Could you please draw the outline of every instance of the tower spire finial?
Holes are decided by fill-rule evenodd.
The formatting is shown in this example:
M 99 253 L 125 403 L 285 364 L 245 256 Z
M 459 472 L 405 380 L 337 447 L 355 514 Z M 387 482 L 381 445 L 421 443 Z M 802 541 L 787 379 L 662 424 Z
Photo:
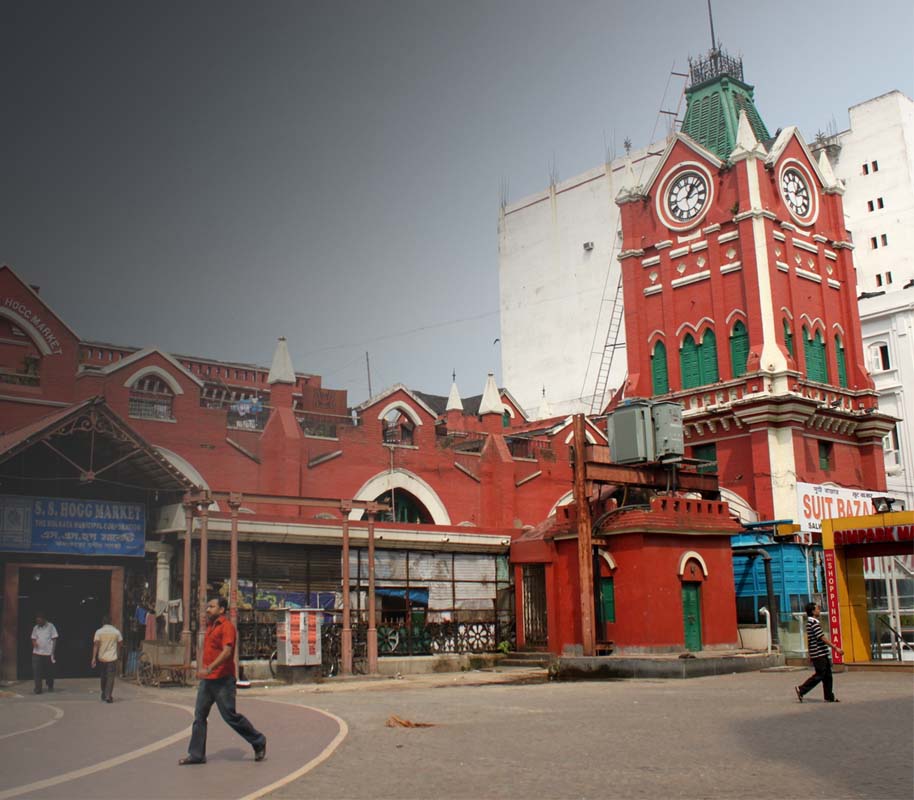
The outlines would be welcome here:
M 713 15 L 712 11 L 711 0 L 708 0 L 708 9 L 710 26 L 711 40 L 711 52 L 715 51 L 717 48 L 717 44 L 715 36 L 713 21 Z

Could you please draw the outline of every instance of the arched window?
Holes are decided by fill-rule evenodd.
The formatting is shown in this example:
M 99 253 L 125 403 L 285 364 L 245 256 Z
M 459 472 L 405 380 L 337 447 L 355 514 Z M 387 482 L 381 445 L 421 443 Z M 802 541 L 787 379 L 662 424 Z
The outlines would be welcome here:
M 433 524 L 433 520 L 427 508 L 411 493 L 401 488 L 395 488 L 376 497 L 375 502 L 389 506 L 389 510 L 382 512 L 378 515 L 379 521 L 401 522 L 425 524 Z
M 793 338 L 789 323 L 787 319 L 783 319 L 783 326 L 784 344 L 787 351 L 791 357 L 795 358 L 793 343 Z
M 746 367 L 749 351 L 749 344 L 748 333 L 746 328 L 742 321 L 737 321 L 733 327 L 730 337 L 730 349 L 732 373 L 733 377 L 738 377 L 746 374 Z
M 150 374 L 137 379 L 129 389 L 128 410 L 129 416 L 136 418 L 166 420 L 174 419 L 173 410 L 174 394 L 166 382 L 156 375 Z
M 848 386 L 845 351 L 840 336 L 836 335 L 835 340 L 835 344 L 837 363 L 839 387 L 847 388 Z
M 652 394 L 655 395 L 665 394 L 669 392 L 669 384 L 666 349 L 663 341 L 658 341 L 654 347 L 651 359 L 652 389 Z
M 509 411 L 505 409 L 502 414 L 502 427 L 507 429 L 510 425 L 511 421 L 511 415 Z
M 402 445 L 413 445 L 415 425 L 410 417 L 400 409 L 394 407 L 382 418 L 383 444 Z
M 707 329 L 704 334 L 699 349 L 700 385 L 705 385 L 719 380 L 719 375 L 717 354 L 716 347 L 716 338 L 712 330 Z
M 695 341 L 690 333 L 685 336 L 680 352 L 680 363 L 683 389 L 693 388 L 717 381 L 719 377 L 715 334 L 708 328 L 704 334 L 700 344 L 696 345 Z
M 820 331 L 816 332 L 814 337 L 810 335 L 808 329 L 804 326 L 803 330 L 804 336 L 804 352 L 806 364 L 806 375 L 811 380 L 823 383 L 828 383 L 828 377 L 825 345 Z
M 683 341 L 680 352 L 680 366 L 682 385 L 682 389 L 689 389 L 701 385 L 699 367 L 698 348 L 691 334 L 687 334 Z

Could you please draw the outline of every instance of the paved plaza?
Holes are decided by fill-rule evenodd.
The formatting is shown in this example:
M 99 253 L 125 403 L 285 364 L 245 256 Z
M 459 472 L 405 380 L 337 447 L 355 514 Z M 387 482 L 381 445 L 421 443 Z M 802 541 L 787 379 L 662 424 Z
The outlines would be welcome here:
M 0 798 L 315 798 L 607 798 L 910 798 L 914 792 L 914 682 L 910 673 L 851 672 L 835 676 L 839 704 L 825 704 L 818 689 L 799 705 L 791 688 L 807 675 L 804 669 L 691 679 L 561 683 L 505 683 L 508 673 L 468 673 L 375 680 L 329 681 L 319 685 L 260 688 L 239 692 L 239 710 L 269 737 L 267 760 L 255 764 L 249 747 L 212 710 L 207 765 L 178 768 L 176 761 L 186 750 L 194 696 L 193 688 L 147 689 L 119 681 L 112 706 L 99 702 L 94 680 L 59 681 L 59 691 L 34 697 L 27 682 L 6 687 L 0 695 Z M 403 721 L 432 723 L 432 727 L 387 727 L 392 714 Z

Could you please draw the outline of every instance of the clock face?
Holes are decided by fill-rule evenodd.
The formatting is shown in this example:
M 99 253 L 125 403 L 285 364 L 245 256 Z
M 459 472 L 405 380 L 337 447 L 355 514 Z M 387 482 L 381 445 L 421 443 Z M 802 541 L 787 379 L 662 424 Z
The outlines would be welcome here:
M 801 218 L 809 217 L 811 210 L 811 201 L 809 188 L 806 179 L 798 169 L 788 168 L 783 171 L 781 178 L 781 190 L 785 202 L 793 214 Z
M 703 175 L 694 171 L 687 171 L 678 176 L 670 185 L 667 192 L 667 209 L 672 219 L 680 223 L 687 223 L 698 218 L 707 203 L 708 197 L 708 185 Z

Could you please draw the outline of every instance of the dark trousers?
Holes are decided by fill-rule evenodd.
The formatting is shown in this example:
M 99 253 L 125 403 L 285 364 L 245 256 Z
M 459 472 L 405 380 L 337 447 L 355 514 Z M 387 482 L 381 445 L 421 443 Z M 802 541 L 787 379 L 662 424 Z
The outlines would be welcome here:
M 195 715 L 188 752 L 189 759 L 201 760 L 206 757 L 207 718 L 214 702 L 224 721 L 254 748 L 264 745 L 267 738 L 255 729 L 248 719 L 236 711 L 236 689 L 234 676 L 215 679 L 202 679 L 199 684 L 195 708 Z
M 100 670 L 100 682 L 101 696 L 102 700 L 111 700 L 117 672 L 118 661 L 109 662 L 98 661 L 98 665 Z
M 831 665 L 831 661 L 828 655 L 823 656 L 811 659 L 815 672 L 799 687 L 802 695 L 804 695 L 811 691 L 820 681 L 823 685 L 824 699 L 829 702 L 834 701 L 835 697 L 833 693 L 833 679 Z
M 51 656 L 39 655 L 32 653 L 32 667 L 34 682 L 34 688 L 36 693 L 42 692 L 42 680 L 46 683 L 49 690 L 53 691 L 54 685 L 54 666 L 51 661 Z

